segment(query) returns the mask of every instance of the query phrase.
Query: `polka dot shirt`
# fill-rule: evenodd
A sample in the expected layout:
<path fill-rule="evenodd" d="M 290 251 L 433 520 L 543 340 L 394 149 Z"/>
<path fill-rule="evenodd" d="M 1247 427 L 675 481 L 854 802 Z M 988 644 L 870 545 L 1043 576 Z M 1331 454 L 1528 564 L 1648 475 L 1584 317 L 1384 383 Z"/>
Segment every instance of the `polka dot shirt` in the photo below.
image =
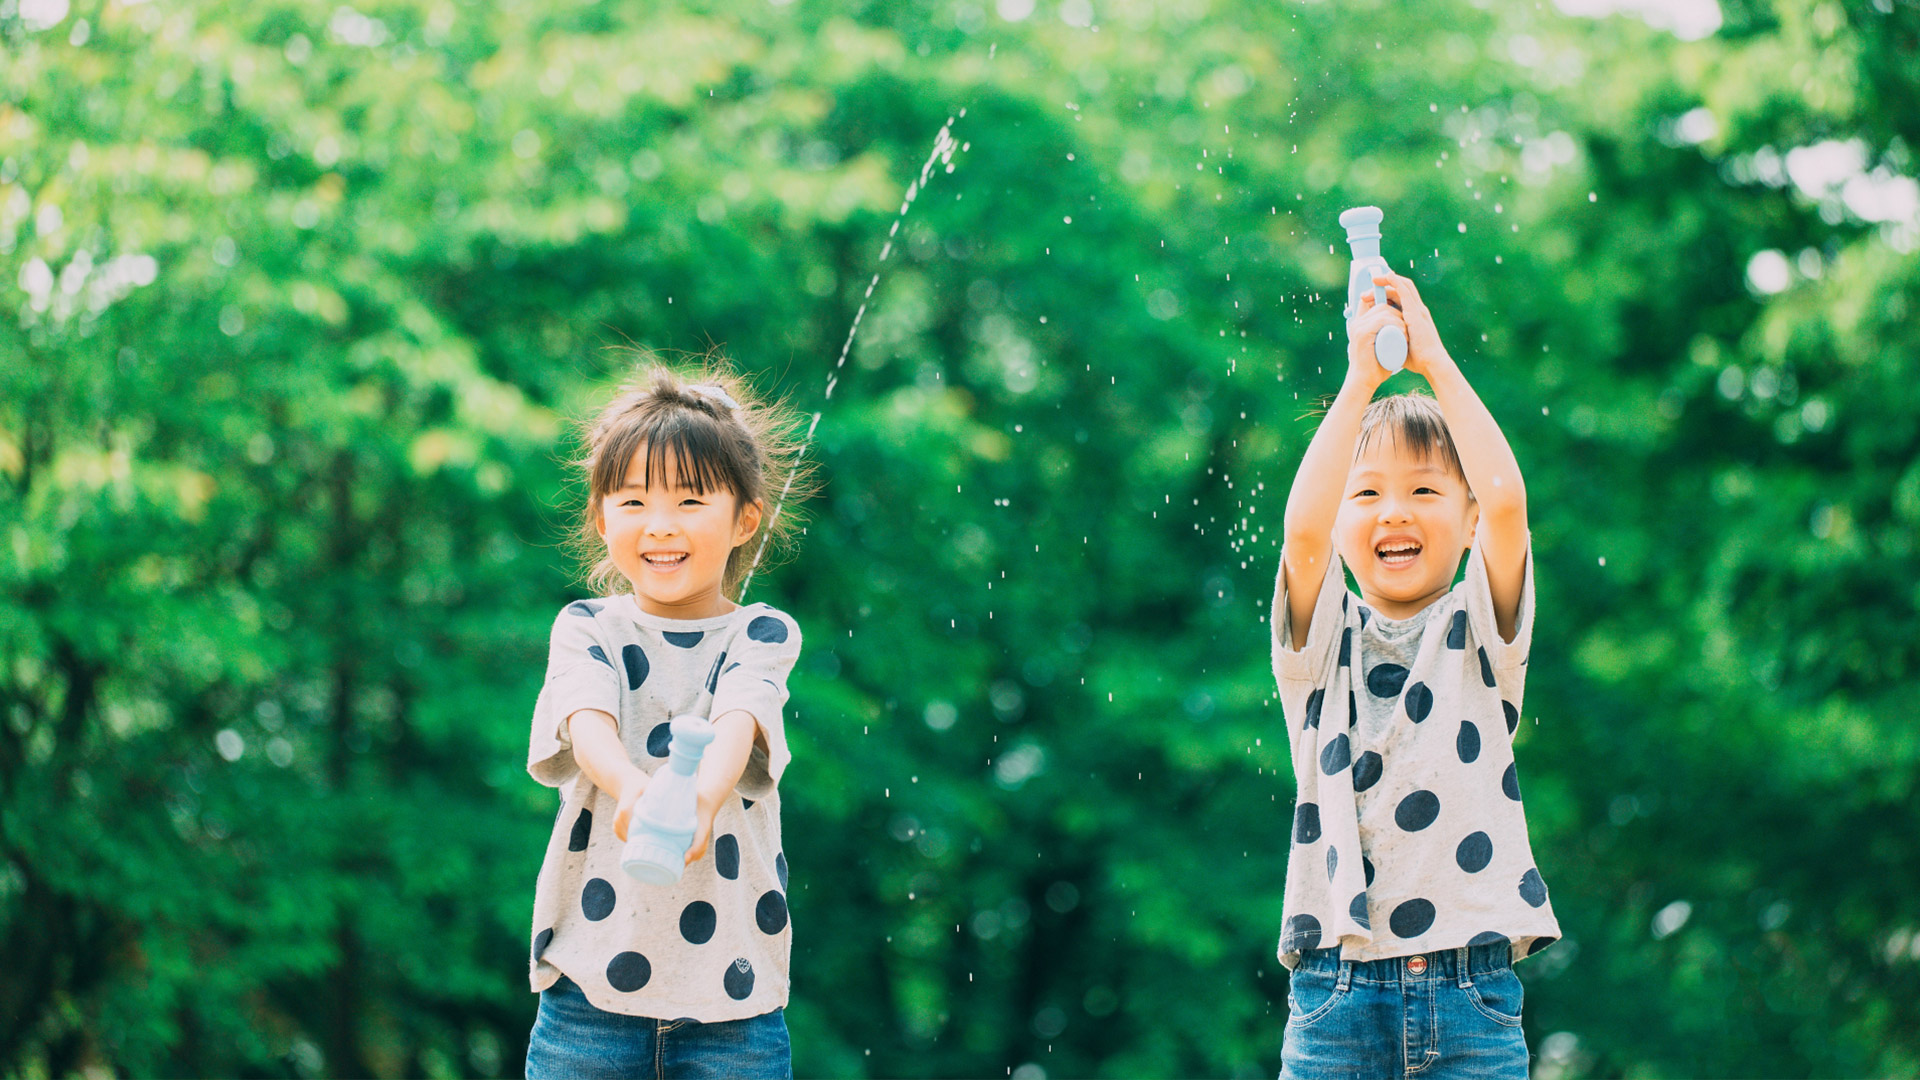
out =
<path fill-rule="evenodd" d="M 653 1018 L 715 1022 L 759 1016 L 787 1004 L 791 936 L 787 905 L 788 866 L 782 849 L 777 782 L 789 759 L 782 717 L 787 677 L 800 652 L 801 634 L 791 617 L 761 603 L 704 620 L 673 620 L 646 614 L 629 595 L 573 602 L 554 621 L 546 682 L 535 706 L 527 769 L 538 782 L 561 789 L 563 799 L 537 880 L 529 978 L 534 992 L 544 990 L 565 974 L 603 1011 Z M 756 745 L 735 793 L 718 811 L 708 852 L 673 886 L 644 885 L 620 870 L 621 842 L 611 832 L 617 802 L 580 773 L 572 755 L 566 718 L 586 707 L 616 716 L 621 740 L 634 764 L 650 774 L 666 764 L 672 716 L 693 712 L 716 717 L 738 709 L 753 714 L 765 736 L 766 748 Z"/>
<path fill-rule="evenodd" d="M 1511 739 L 1518 724 L 1535 603 L 1530 552 L 1513 642 L 1505 642 L 1497 631 L 1483 554 L 1474 547 L 1462 582 L 1423 610 L 1403 620 L 1383 619 L 1346 588 L 1344 562 L 1335 554 L 1318 595 L 1306 642 L 1294 648 L 1284 572 L 1276 590 L 1274 659 L 1297 784 L 1279 958 L 1291 969 L 1304 949 L 1339 947 L 1345 960 L 1362 961 L 1507 941 L 1517 961 L 1553 943 L 1560 933 L 1530 849 Z"/>

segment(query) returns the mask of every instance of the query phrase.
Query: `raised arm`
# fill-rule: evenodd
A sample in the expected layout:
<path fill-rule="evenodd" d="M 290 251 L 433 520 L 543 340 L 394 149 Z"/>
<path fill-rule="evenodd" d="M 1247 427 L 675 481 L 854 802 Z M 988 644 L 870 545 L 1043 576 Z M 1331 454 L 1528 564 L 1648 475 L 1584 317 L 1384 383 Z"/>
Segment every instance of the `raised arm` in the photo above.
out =
<path fill-rule="evenodd" d="M 1464 472 L 1479 507 L 1477 536 L 1485 561 L 1498 631 L 1510 643 L 1515 635 L 1528 552 L 1528 530 L 1525 486 L 1518 463 L 1503 432 L 1442 344 L 1430 312 L 1410 279 L 1395 274 L 1375 277 L 1401 305 L 1408 329 L 1409 351 L 1406 367 L 1427 378 L 1445 420 Z"/>
<path fill-rule="evenodd" d="M 1284 518 L 1282 562 L 1289 612 L 1273 612 L 1273 618 L 1289 618 L 1294 649 L 1304 648 L 1313 612 L 1334 551 L 1332 535 L 1364 413 L 1374 393 L 1389 374 L 1373 357 L 1373 338 L 1386 324 L 1403 324 L 1399 312 L 1390 306 L 1374 306 L 1370 293 L 1362 300 L 1362 314 L 1349 325 L 1348 368 L 1342 387 L 1311 440 L 1289 492 Z"/>

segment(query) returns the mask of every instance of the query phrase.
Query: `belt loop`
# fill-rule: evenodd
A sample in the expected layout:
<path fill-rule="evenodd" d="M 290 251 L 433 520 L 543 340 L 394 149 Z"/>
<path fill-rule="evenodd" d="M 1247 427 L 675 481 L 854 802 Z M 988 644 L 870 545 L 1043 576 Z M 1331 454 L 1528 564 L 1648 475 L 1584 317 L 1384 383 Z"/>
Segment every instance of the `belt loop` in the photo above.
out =
<path fill-rule="evenodd" d="M 1350 988 L 1353 969 L 1356 964 L 1352 961 L 1340 960 L 1339 965 L 1339 973 L 1337 981 L 1337 991 L 1344 993 Z"/>
<path fill-rule="evenodd" d="M 1472 982 L 1470 966 L 1470 956 L 1471 950 L 1467 947 L 1460 947 L 1455 950 L 1458 964 L 1458 984 L 1460 988 L 1465 989 L 1472 986 Z"/>

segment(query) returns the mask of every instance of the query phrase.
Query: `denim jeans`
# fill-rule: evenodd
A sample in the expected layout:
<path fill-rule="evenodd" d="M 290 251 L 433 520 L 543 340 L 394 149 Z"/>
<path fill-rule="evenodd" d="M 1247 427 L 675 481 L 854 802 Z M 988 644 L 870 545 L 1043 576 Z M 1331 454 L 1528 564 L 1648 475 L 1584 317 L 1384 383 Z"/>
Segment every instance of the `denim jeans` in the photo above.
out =
<path fill-rule="evenodd" d="M 578 986 L 564 976 L 541 994 L 538 1013 L 530 1040 L 525 1072 L 528 1080 L 556 1078 L 664 1078 L 764 1080 L 790 1080 L 792 1075 L 789 1037 L 782 1009 L 743 1020 L 702 1023 L 688 1019 L 663 1020 L 606 1012 L 592 1005 Z"/>
<path fill-rule="evenodd" d="M 1521 1026 L 1523 989 L 1512 969 L 1510 945 L 1503 943 L 1364 962 L 1340 961 L 1337 949 L 1306 950 L 1291 977 L 1280 1077 L 1284 1080 L 1351 1080 L 1484 1078 L 1488 1080 L 1527 1080 L 1529 1056 Z"/>

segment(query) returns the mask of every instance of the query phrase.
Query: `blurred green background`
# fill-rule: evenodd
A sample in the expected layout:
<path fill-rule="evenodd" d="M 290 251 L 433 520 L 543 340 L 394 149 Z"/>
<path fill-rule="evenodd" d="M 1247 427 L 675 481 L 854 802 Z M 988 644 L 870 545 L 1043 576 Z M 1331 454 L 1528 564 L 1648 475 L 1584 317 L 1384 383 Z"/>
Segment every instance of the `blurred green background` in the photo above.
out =
<path fill-rule="evenodd" d="M 1275 958 L 1292 787 L 1264 625 L 1287 483 L 1340 369 L 1345 206 L 1382 205 L 1388 255 L 1411 269 L 1529 476 L 1540 608 L 1519 750 L 1535 846 L 1567 939 L 1522 967 L 1537 1077 L 1920 1076 L 1920 380 L 1919 7 L 1914 0 L 1427 0 L 905 0 L 614 4 L 561 0 L 0 0 L 0 1075 L 517 1076 L 535 1003 L 524 981 L 532 886 L 556 798 L 524 775 L 525 739 L 553 612 L 577 592 L 559 544 L 575 510 L 570 427 L 622 374 L 621 344 L 729 352 L 763 387 L 812 412 L 874 273 L 885 270 L 814 445 L 826 486 L 797 557 L 752 587 L 799 617 L 808 637 L 789 718 L 795 1068 L 835 1076 L 1269 1076 L 1277 1072 L 1286 980 Z M 880 261 L 899 207 L 950 117 L 953 141 Z"/>

